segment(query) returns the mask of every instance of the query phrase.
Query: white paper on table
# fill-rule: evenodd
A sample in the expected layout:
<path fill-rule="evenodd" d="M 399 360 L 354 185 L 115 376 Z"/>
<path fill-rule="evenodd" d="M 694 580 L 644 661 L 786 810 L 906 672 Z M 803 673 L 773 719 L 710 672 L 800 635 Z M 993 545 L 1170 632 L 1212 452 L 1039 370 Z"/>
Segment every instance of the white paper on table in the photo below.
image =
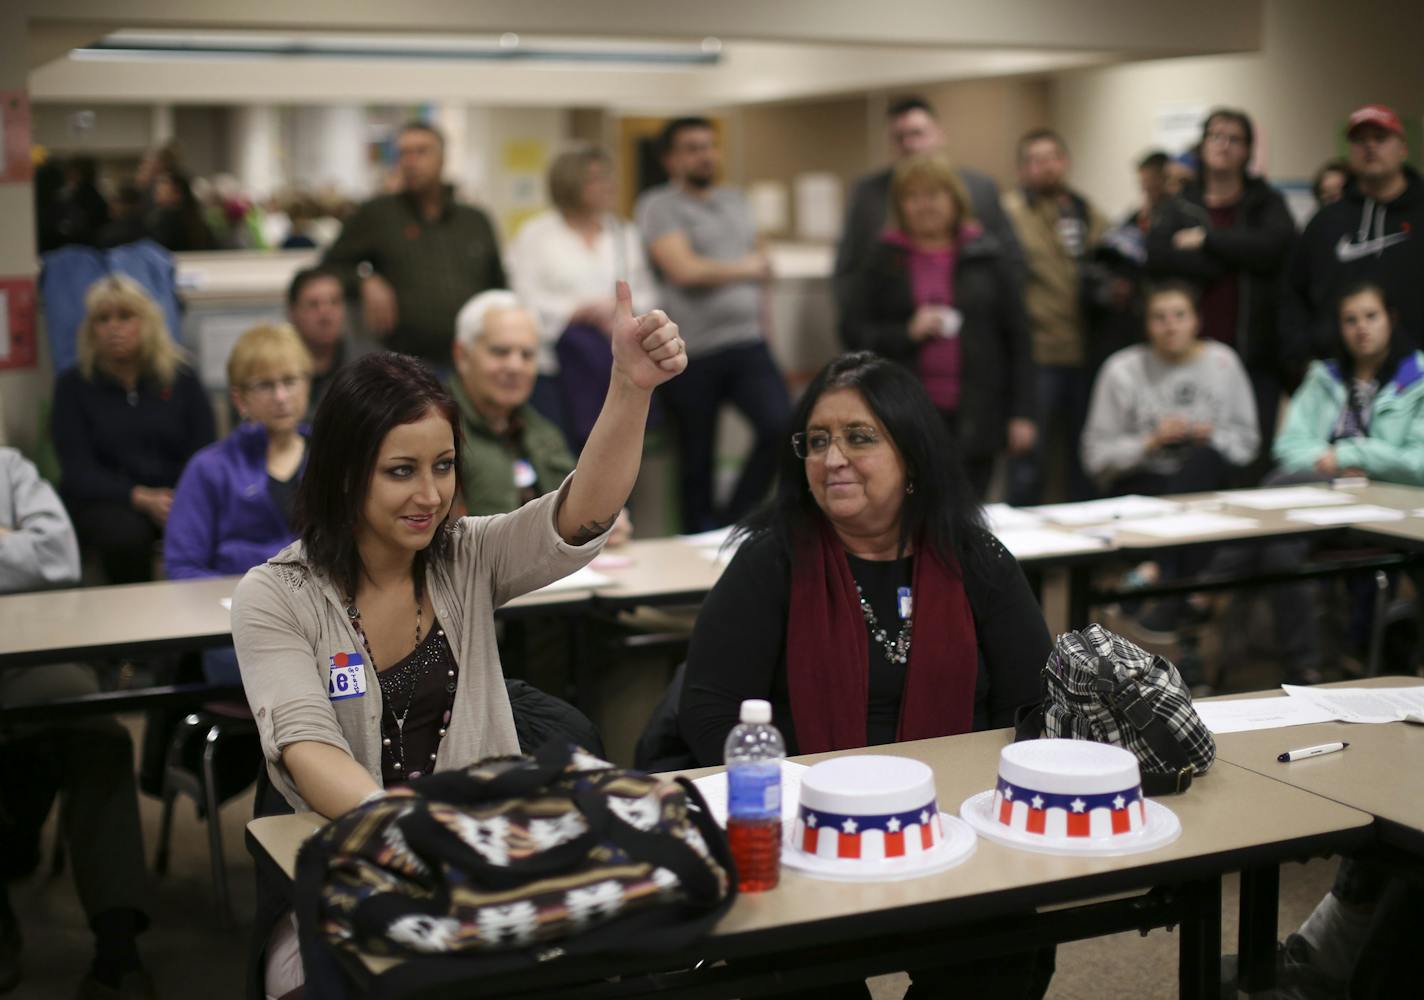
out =
<path fill-rule="evenodd" d="M 1181 504 L 1158 497 L 1130 494 L 1121 496 L 1075 503 L 1044 505 L 1028 509 L 1032 512 L 1061 524 L 1076 525 L 1086 525 L 1115 520 L 1135 519 L 1172 513 L 1181 510 Z"/>
<path fill-rule="evenodd" d="M 232 599 L 230 596 L 225 598 L 220 598 L 219 602 L 222 607 L 230 611 L 232 603 Z"/>
<path fill-rule="evenodd" d="M 1135 520 L 1129 525 L 1123 526 L 1123 530 L 1164 538 L 1178 538 L 1240 530 L 1249 530 L 1258 527 L 1259 522 L 1251 518 L 1201 511 L 1192 511 L 1146 520 Z"/>
<path fill-rule="evenodd" d="M 734 530 L 734 526 L 725 527 L 694 534 L 686 534 L 677 536 L 679 541 L 701 548 L 719 548 L 725 544 Z"/>
<path fill-rule="evenodd" d="M 1260 510 L 1275 510 L 1304 507 L 1314 507 L 1350 504 L 1355 501 L 1355 497 L 1320 487 L 1302 486 L 1267 489 L 1221 491 L 1216 495 L 1232 506 L 1242 506 Z"/>
<path fill-rule="evenodd" d="M 612 578 L 587 567 L 583 567 L 563 578 L 552 582 L 532 592 L 535 593 L 547 593 L 571 590 L 596 589 L 600 587 L 607 586 L 615 582 Z"/>
<path fill-rule="evenodd" d="M 1042 517 L 1028 510 L 1014 507 L 1004 503 L 984 504 L 983 511 L 990 531 L 996 534 L 1006 530 L 1037 527 L 1043 523 Z"/>
<path fill-rule="evenodd" d="M 1307 687 L 1287 684 L 1281 686 L 1289 696 L 1306 701 L 1330 713 L 1332 718 L 1342 721 L 1358 723 L 1381 723 L 1401 721 L 1409 714 L 1424 713 L 1424 686 L 1381 688 L 1324 688 L 1316 686 Z"/>
<path fill-rule="evenodd" d="M 706 800 L 713 817 L 720 826 L 725 827 L 727 819 L 727 801 L 728 793 L 726 772 L 722 771 L 699 778 L 692 781 Z M 781 780 L 782 821 L 784 825 L 793 822 L 797 814 L 801 776 L 807 770 L 808 766 L 783 759 Z"/>
<path fill-rule="evenodd" d="M 1101 550 L 1107 544 L 1103 539 L 1077 533 L 1046 528 L 1016 528 L 995 533 L 999 541 L 1018 559 L 1029 558 L 1038 556 L 1068 554 Z"/>
<path fill-rule="evenodd" d="M 707 548 L 698 548 L 699 556 L 709 561 L 719 565 L 726 566 L 736 554 L 736 549 L 732 547 L 715 549 Z"/>
<path fill-rule="evenodd" d="M 1424 517 L 1424 508 L 1418 508 L 1411 512 L 1412 516 L 1417 517 Z"/>
<path fill-rule="evenodd" d="M 1332 525 L 1401 520 L 1406 516 L 1404 511 L 1372 505 L 1361 504 L 1340 507 L 1294 510 L 1287 511 L 1285 517 L 1289 520 L 1319 525 Z"/>
<path fill-rule="evenodd" d="M 1192 706 L 1213 734 L 1220 734 L 1259 730 L 1334 721 L 1336 715 L 1304 698 L 1276 697 L 1211 701 L 1195 701 Z"/>

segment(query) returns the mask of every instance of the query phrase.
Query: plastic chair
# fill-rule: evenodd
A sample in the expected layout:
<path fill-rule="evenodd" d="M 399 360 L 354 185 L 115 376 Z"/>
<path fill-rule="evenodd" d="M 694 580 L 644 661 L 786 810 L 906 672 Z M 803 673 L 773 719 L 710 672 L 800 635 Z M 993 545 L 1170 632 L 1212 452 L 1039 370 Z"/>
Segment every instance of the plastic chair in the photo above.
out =
<path fill-rule="evenodd" d="M 167 872 L 175 800 L 180 793 L 194 799 L 199 815 L 207 821 L 211 871 L 220 920 L 226 928 L 235 923 L 227 880 L 219 810 L 222 803 L 242 792 L 255 780 L 261 759 L 260 741 L 249 708 L 241 702 L 208 703 L 202 709 L 183 718 L 170 740 L 163 781 L 163 808 L 154 870 L 159 876 Z"/>

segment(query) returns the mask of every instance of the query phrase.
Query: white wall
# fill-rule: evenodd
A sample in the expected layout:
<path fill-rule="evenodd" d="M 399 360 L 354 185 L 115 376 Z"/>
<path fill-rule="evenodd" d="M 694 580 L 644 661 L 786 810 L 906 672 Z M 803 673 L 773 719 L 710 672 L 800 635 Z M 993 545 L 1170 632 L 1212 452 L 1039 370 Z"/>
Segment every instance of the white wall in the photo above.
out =
<path fill-rule="evenodd" d="M 49 149 L 67 153 L 141 153 L 152 141 L 153 110 L 147 105 L 84 104 L 37 104 L 32 107 L 31 126 L 31 141 Z M 86 131 L 75 131 L 74 115 L 87 111 L 92 117 L 92 127 Z"/>
<path fill-rule="evenodd" d="M 1254 118 L 1264 150 L 1266 172 L 1274 181 L 1308 179 L 1321 162 L 1340 153 L 1339 130 L 1351 110 L 1364 103 L 1383 101 L 1417 122 L 1424 105 L 1424 59 L 1419 58 L 1418 43 L 1424 32 L 1424 5 L 1414 0 L 1266 0 L 1263 50 L 1258 54 L 1174 59 L 1056 75 L 1052 95 L 1053 118 L 1074 152 L 1074 184 L 1109 212 L 1124 210 L 1136 201 L 1134 161 L 1151 145 L 1153 115 L 1165 104 L 1231 105 L 1243 108 Z"/>

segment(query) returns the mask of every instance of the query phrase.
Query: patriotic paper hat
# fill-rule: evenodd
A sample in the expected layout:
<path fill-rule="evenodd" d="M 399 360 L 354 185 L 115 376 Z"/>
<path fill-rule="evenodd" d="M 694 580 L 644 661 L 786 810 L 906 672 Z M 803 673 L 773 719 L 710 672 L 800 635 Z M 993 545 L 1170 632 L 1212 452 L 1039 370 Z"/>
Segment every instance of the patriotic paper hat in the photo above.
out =
<path fill-rule="evenodd" d="M 796 842 L 805 853 L 831 858 L 879 860 L 930 851 L 942 837 L 931 768 L 918 761 L 898 757 L 863 755 L 835 759 L 816 764 L 802 776 L 800 800 L 796 822 Z"/>
<path fill-rule="evenodd" d="M 966 800 L 960 812 L 978 832 L 1013 845 L 1064 853 L 1117 854 L 1153 848 L 1176 838 L 1181 828 L 1171 811 L 1143 797 L 1138 761 L 1131 752 L 1116 746 L 1080 740 L 1042 739 L 1010 744 L 1002 749 L 995 788 Z"/>
<path fill-rule="evenodd" d="M 782 861 L 793 867 L 830 878 L 871 879 L 910 877 L 953 866 L 973 852 L 974 834 L 964 823 L 939 811 L 932 769 L 919 761 L 893 756 L 855 755 L 817 763 L 801 776 L 799 801 L 794 821 L 786 832 L 787 845 Z"/>

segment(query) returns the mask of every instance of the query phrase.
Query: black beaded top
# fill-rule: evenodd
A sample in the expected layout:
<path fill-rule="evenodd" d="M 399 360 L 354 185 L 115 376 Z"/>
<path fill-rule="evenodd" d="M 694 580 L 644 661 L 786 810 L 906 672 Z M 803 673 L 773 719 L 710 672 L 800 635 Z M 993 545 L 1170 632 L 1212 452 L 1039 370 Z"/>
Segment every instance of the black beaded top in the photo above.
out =
<path fill-rule="evenodd" d="M 449 724 L 458 678 L 458 669 L 443 628 L 437 619 L 432 625 L 424 640 L 406 657 L 389 668 L 377 672 L 384 704 L 382 723 L 382 774 L 385 787 L 402 784 L 433 771 L 437 750 Z"/>

